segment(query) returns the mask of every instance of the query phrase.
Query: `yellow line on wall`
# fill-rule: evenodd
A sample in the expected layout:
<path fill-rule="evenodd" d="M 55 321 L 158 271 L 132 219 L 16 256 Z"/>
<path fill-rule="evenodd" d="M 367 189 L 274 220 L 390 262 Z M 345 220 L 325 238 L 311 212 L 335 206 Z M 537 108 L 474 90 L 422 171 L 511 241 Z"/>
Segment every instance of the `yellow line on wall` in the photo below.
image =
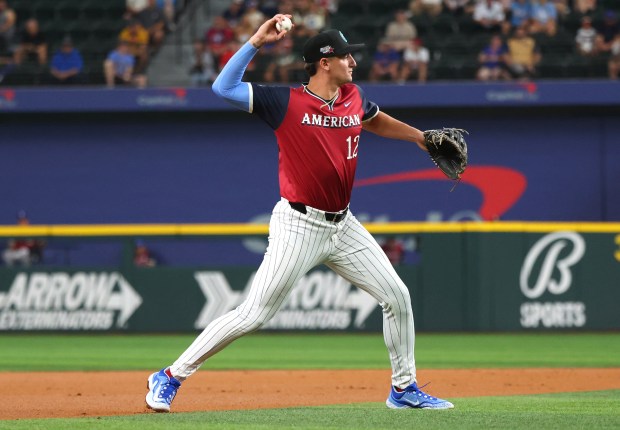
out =
<path fill-rule="evenodd" d="M 229 224 L 117 224 L 95 225 L 34 225 L 28 226 L 0 225 L 0 237 L 14 237 L 43 236 L 53 237 L 150 236 L 233 236 L 264 235 L 268 234 L 268 224 Z M 365 223 L 366 228 L 373 234 L 447 233 L 477 232 L 484 233 L 544 233 L 565 230 L 586 233 L 620 233 L 620 223 L 588 222 L 513 222 L 495 221 L 493 222 L 446 222 L 442 223 L 414 222 Z"/>

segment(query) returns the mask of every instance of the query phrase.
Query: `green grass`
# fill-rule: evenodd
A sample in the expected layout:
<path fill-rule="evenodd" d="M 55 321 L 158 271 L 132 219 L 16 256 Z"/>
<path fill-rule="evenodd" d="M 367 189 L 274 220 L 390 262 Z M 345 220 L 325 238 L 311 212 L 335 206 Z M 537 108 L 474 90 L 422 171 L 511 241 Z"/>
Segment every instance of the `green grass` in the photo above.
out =
<path fill-rule="evenodd" d="M 81 429 L 108 429 L 131 430 L 146 428 L 152 430 L 173 428 L 178 429 L 196 429 L 200 428 L 219 429 L 311 429 L 391 430 L 404 428 L 437 429 L 543 429 L 611 429 L 620 427 L 620 390 L 557 394 L 551 395 L 468 398 L 455 399 L 456 409 L 443 411 L 413 410 L 389 410 L 381 403 L 341 405 L 337 406 L 241 411 L 159 414 L 147 414 L 113 417 L 8 421 L 0 421 L 0 429 L 43 429 L 48 430 Z"/>
<path fill-rule="evenodd" d="M 286 429 L 396 429 L 401 428 L 456 429 L 507 428 L 514 429 L 577 428 L 620 428 L 620 390 L 530 396 L 490 397 L 453 399 L 457 409 L 448 411 L 390 411 L 381 403 L 262 410 L 160 414 L 138 414 L 129 416 L 67 419 L 14 420 L 0 421 L 0 429 L 107 429 L 134 430 L 139 428 L 160 429 Z M 521 333 L 517 334 L 419 334 L 416 340 L 416 355 L 419 368 L 531 367 L 620 367 L 620 333 Z M 106 335 L 0 334 L 0 369 L 16 371 L 51 370 L 153 370 L 171 362 L 194 340 L 195 335 Z M 261 333 L 244 337 L 211 359 L 206 366 L 211 369 L 252 369 L 389 368 L 386 348 L 380 335 L 371 334 L 316 334 L 298 335 Z"/>
<path fill-rule="evenodd" d="M 620 367 L 620 333 L 545 334 L 419 334 L 416 339 L 416 357 L 419 368 L 525 367 Z M 146 370 L 159 368 L 172 362 L 195 339 L 194 335 L 7 335 L 0 335 L 0 369 L 12 371 L 55 370 Z M 295 335 L 273 334 L 257 334 L 244 337 L 211 359 L 208 364 L 209 369 L 302 369 L 389 368 L 389 363 L 382 336 L 373 334 L 339 334 L 331 335 L 319 334 Z"/>

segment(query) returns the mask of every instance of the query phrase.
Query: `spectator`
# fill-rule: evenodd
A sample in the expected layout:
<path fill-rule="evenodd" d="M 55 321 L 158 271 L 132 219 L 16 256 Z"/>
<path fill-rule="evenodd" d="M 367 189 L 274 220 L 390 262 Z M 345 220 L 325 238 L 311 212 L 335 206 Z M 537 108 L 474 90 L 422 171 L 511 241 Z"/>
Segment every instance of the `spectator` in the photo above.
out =
<path fill-rule="evenodd" d="M 38 263 L 42 260 L 43 249 L 45 246 L 45 242 L 40 240 L 26 239 L 21 238 L 19 239 L 11 239 L 8 244 L 2 255 L 3 260 L 6 266 L 11 267 L 17 263 L 25 267 Z M 30 223 L 24 211 L 19 211 L 17 217 L 17 224 L 20 226 L 28 226 Z"/>
<path fill-rule="evenodd" d="M 514 0 L 511 4 L 510 13 L 510 21 L 509 21 L 511 28 L 525 27 L 529 30 L 529 26 L 531 22 L 532 18 L 532 8 L 531 4 L 529 0 Z"/>
<path fill-rule="evenodd" d="M 590 17 L 586 16 L 581 19 L 581 26 L 577 31 L 575 39 L 577 52 L 583 56 L 594 56 L 598 54 L 596 43 L 597 37 L 597 33 L 592 24 L 592 20 Z"/>
<path fill-rule="evenodd" d="M 570 9 L 569 0 L 550 0 L 554 3 L 559 16 L 563 18 L 569 15 L 570 13 Z"/>
<path fill-rule="evenodd" d="M 337 12 L 338 8 L 338 1 L 340 0 L 315 0 L 317 4 L 318 4 L 326 11 L 327 15 L 328 16 Z"/>
<path fill-rule="evenodd" d="M 412 0 L 409 5 L 409 8 L 414 16 L 418 16 L 424 14 L 434 17 L 438 16 L 442 11 L 442 0 Z"/>
<path fill-rule="evenodd" d="M 512 1 L 513 0 L 498 0 L 502 6 L 503 9 L 506 14 L 510 9 Z"/>
<path fill-rule="evenodd" d="M 411 40 L 416 38 L 417 34 L 417 28 L 408 20 L 405 10 L 397 10 L 394 16 L 394 20 L 387 25 L 385 33 L 385 40 L 397 51 L 402 53 L 409 45 Z"/>
<path fill-rule="evenodd" d="M 400 73 L 399 82 L 402 83 L 408 80 L 411 75 L 417 75 L 417 83 L 424 83 L 427 81 L 428 71 L 428 65 L 430 58 L 429 50 L 423 46 L 421 39 L 417 38 L 412 40 L 403 53 L 402 63 Z"/>
<path fill-rule="evenodd" d="M 82 83 L 82 77 L 83 61 L 82 57 L 78 51 L 74 46 L 71 38 L 67 35 L 63 40 L 60 47 L 53 56 L 50 65 L 50 84 L 71 85 Z"/>
<path fill-rule="evenodd" d="M 620 70 L 620 34 L 616 34 L 611 44 L 610 51 L 610 57 L 608 61 L 608 70 L 610 79 L 617 80 Z"/>
<path fill-rule="evenodd" d="M 148 62 L 149 55 L 148 51 L 149 37 L 149 33 L 142 25 L 138 19 L 134 19 L 122 30 L 119 36 L 119 41 L 125 42 L 129 49 L 130 54 L 134 56 L 136 61 L 135 66 L 135 72 L 141 73 L 145 69 Z"/>
<path fill-rule="evenodd" d="M 278 6 L 277 13 L 284 14 L 286 14 L 294 16 L 296 12 L 296 9 L 295 9 L 293 0 L 281 0 L 278 4 Z"/>
<path fill-rule="evenodd" d="M 130 21 L 136 19 L 140 13 L 148 6 L 148 0 L 126 0 L 126 9 L 125 13 L 123 17 L 126 21 Z"/>
<path fill-rule="evenodd" d="M 590 14 L 596 11 L 597 7 L 597 0 L 574 0 L 573 3 L 575 11 L 579 14 L 583 15 Z"/>
<path fill-rule="evenodd" d="M 110 52 L 104 63 L 104 75 L 108 88 L 113 88 L 117 85 L 135 85 L 142 89 L 146 86 L 146 76 L 135 73 L 135 58 L 132 54 L 131 49 L 128 43 L 124 41 L 120 41 L 116 49 Z"/>
<path fill-rule="evenodd" d="M 7 52 L 12 52 L 15 33 L 15 26 L 17 18 L 15 11 L 10 9 L 6 0 L 0 0 L 0 53 Z"/>
<path fill-rule="evenodd" d="M 534 0 L 532 4 L 532 17 L 531 24 L 529 29 L 530 33 L 545 33 L 549 36 L 555 36 L 557 29 L 557 25 L 558 15 L 555 3 L 548 0 Z"/>
<path fill-rule="evenodd" d="M 303 26 L 311 33 L 310 37 L 318 33 L 325 27 L 327 14 L 326 10 L 322 8 L 313 0 L 295 0 L 295 9 L 293 21 L 297 26 Z"/>
<path fill-rule="evenodd" d="M 234 40 L 234 33 L 226 19 L 221 16 L 216 16 L 214 19 L 213 24 L 207 31 L 205 35 L 205 41 L 210 52 L 217 58 L 227 49 L 227 46 L 230 41 Z"/>
<path fill-rule="evenodd" d="M 168 30 L 173 31 L 175 26 L 176 8 L 176 0 L 157 0 L 157 6 L 163 11 L 165 18 L 166 23 Z"/>
<path fill-rule="evenodd" d="M 203 86 L 212 83 L 218 75 L 215 69 L 215 59 L 205 43 L 199 40 L 194 43 L 194 62 L 190 70 L 191 81 L 194 86 Z"/>
<path fill-rule="evenodd" d="M 403 244 L 394 237 L 390 237 L 380 246 L 393 266 L 398 266 L 402 264 L 404 260 L 405 251 Z"/>
<path fill-rule="evenodd" d="M 473 18 L 475 22 L 479 27 L 481 29 L 486 32 L 500 32 L 505 18 L 504 8 L 500 2 L 496 0 L 480 0 L 474 9 Z"/>
<path fill-rule="evenodd" d="M 513 77 L 521 79 L 526 79 L 534 77 L 536 73 L 536 67 L 542 57 L 538 51 L 536 43 L 534 39 L 526 33 L 525 27 L 518 27 L 515 31 L 513 36 L 508 41 L 508 54 L 507 59 L 509 70 Z"/>
<path fill-rule="evenodd" d="M 267 67 L 264 74 L 264 78 L 265 82 L 280 82 L 285 83 L 290 81 L 290 73 L 296 70 L 303 69 L 303 64 L 301 61 L 301 57 L 295 54 L 294 49 L 294 41 L 290 38 L 283 38 L 275 44 L 273 51 L 273 60 Z"/>
<path fill-rule="evenodd" d="M 265 16 L 259 8 L 259 2 L 256 0 L 250 0 L 246 5 L 246 9 L 244 15 L 249 21 L 253 28 L 256 29 L 266 20 Z"/>
<path fill-rule="evenodd" d="M 148 5 L 138 14 L 137 19 L 145 30 L 146 29 L 148 33 L 148 45 L 153 53 L 158 50 L 164 38 L 166 29 L 166 18 L 162 9 L 157 4 L 157 0 L 148 0 Z"/>
<path fill-rule="evenodd" d="M 602 24 L 597 29 L 598 36 L 597 39 L 597 48 L 599 52 L 610 52 L 612 44 L 617 34 L 620 34 L 620 25 L 618 21 L 616 13 L 611 10 L 605 12 Z"/>
<path fill-rule="evenodd" d="M 243 0 L 232 0 L 227 9 L 222 13 L 222 17 L 226 20 L 231 28 L 234 28 L 239 22 L 245 11 L 244 4 Z"/>
<path fill-rule="evenodd" d="M 494 35 L 487 46 L 479 53 L 478 60 L 480 64 L 477 74 L 477 79 L 481 81 L 492 81 L 510 78 L 507 71 L 507 59 L 508 51 L 503 41 L 499 35 Z"/>
<path fill-rule="evenodd" d="M 234 28 L 234 32 L 236 41 L 242 44 L 248 41 L 250 37 L 254 34 L 257 28 L 253 26 L 250 19 L 248 15 L 244 15 L 241 19 L 238 25 Z"/>
<path fill-rule="evenodd" d="M 398 69 L 400 62 L 400 55 L 389 41 L 383 38 L 379 43 L 376 51 L 373 57 L 373 61 L 369 75 L 369 80 L 373 82 L 388 78 L 395 83 L 398 79 Z"/>
<path fill-rule="evenodd" d="M 138 240 L 135 245 L 133 262 L 136 267 L 154 267 L 157 265 L 157 261 L 153 258 L 149 250 L 142 240 Z"/>
<path fill-rule="evenodd" d="M 47 65 L 48 47 L 46 37 L 40 30 L 38 20 L 31 18 L 26 21 L 23 32 L 22 30 L 20 41 L 15 52 L 15 64 L 22 64 L 23 61 L 31 58 L 40 65 Z"/>
<path fill-rule="evenodd" d="M 234 40 L 229 41 L 226 48 L 218 58 L 218 71 L 219 73 L 234 54 L 240 47 L 240 43 L 233 39 Z M 251 68 L 250 64 L 247 68 Z"/>
<path fill-rule="evenodd" d="M 444 9 L 452 15 L 458 17 L 468 15 L 472 15 L 474 10 L 473 0 L 444 0 Z"/>

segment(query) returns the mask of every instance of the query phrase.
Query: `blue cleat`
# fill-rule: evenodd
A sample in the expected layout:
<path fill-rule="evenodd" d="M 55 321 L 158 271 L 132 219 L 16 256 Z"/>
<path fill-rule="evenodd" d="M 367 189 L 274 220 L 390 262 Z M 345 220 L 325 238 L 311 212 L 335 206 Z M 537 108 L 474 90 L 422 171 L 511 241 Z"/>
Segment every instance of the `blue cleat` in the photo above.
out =
<path fill-rule="evenodd" d="M 454 406 L 451 402 L 428 395 L 419 389 L 415 382 L 407 387 L 401 392 L 396 391 L 394 387 L 391 388 L 390 394 L 386 401 L 387 407 L 392 409 L 411 408 L 436 409 L 447 409 L 454 408 Z"/>
<path fill-rule="evenodd" d="M 169 369 L 165 368 L 151 375 L 148 379 L 147 388 L 149 391 L 146 396 L 146 400 L 147 406 L 157 412 L 170 412 L 170 406 L 180 387 L 181 382 L 171 376 Z"/>

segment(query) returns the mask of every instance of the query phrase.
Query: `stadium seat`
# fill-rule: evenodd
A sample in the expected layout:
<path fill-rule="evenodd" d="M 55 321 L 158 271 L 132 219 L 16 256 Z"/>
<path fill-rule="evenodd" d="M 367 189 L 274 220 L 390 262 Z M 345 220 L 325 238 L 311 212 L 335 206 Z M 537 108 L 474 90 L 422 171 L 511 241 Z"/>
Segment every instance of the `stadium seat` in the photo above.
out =
<path fill-rule="evenodd" d="M 431 23 L 426 17 L 422 16 L 415 16 L 411 18 L 411 22 L 413 23 L 416 28 L 418 35 L 422 37 L 428 34 L 432 31 Z"/>
<path fill-rule="evenodd" d="M 477 24 L 473 21 L 472 17 L 468 15 L 464 15 L 457 19 L 458 24 L 459 32 L 464 35 L 470 35 L 478 33 L 478 28 Z"/>
<path fill-rule="evenodd" d="M 352 25 L 352 20 L 348 17 L 343 15 L 337 14 L 339 15 L 332 16 L 329 21 L 329 28 L 336 29 L 341 31 L 349 38 L 350 29 Z"/>
<path fill-rule="evenodd" d="M 361 1 L 353 0 L 344 0 L 339 3 L 338 8 L 338 14 L 349 17 L 349 19 L 354 19 L 361 16 L 365 14 L 364 6 Z"/>
<path fill-rule="evenodd" d="M 18 26 L 29 18 L 34 16 L 34 11 L 29 2 L 21 1 L 22 2 L 15 3 L 11 5 L 12 9 L 16 12 L 17 18 Z"/>
<path fill-rule="evenodd" d="M 80 20 L 81 16 L 81 9 L 78 2 L 70 1 L 66 1 L 58 4 L 57 9 L 57 18 L 63 21 L 72 22 Z"/>
<path fill-rule="evenodd" d="M 57 5 L 55 2 L 38 0 L 32 2 L 32 8 L 34 12 L 35 17 L 41 22 L 53 21 L 56 17 L 56 13 Z"/>
<path fill-rule="evenodd" d="M 433 19 L 431 25 L 433 32 L 441 34 L 455 34 L 459 33 L 459 25 L 457 19 L 453 16 L 449 14 L 442 14 Z"/>
<path fill-rule="evenodd" d="M 548 53 L 542 56 L 541 61 L 538 65 L 538 76 L 541 78 L 562 78 L 567 77 L 568 71 L 566 65 L 566 57 L 562 54 L 556 54 Z"/>
<path fill-rule="evenodd" d="M 388 19 L 392 19 L 398 5 L 397 3 L 383 0 L 371 0 L 368 4 L 368 15 L 372 17 L 382 20 Z"/>
<path fill-rule="evenodd" d="M 363 39 L 358 40 L 378 39 L 385 34 L 385 28 L 389 21 L 389 16 L 385 16 L 381 19 L 366 15 L 357 20 L 351 24 L 351 30 L 361 35 L 364 35 Z"/>

